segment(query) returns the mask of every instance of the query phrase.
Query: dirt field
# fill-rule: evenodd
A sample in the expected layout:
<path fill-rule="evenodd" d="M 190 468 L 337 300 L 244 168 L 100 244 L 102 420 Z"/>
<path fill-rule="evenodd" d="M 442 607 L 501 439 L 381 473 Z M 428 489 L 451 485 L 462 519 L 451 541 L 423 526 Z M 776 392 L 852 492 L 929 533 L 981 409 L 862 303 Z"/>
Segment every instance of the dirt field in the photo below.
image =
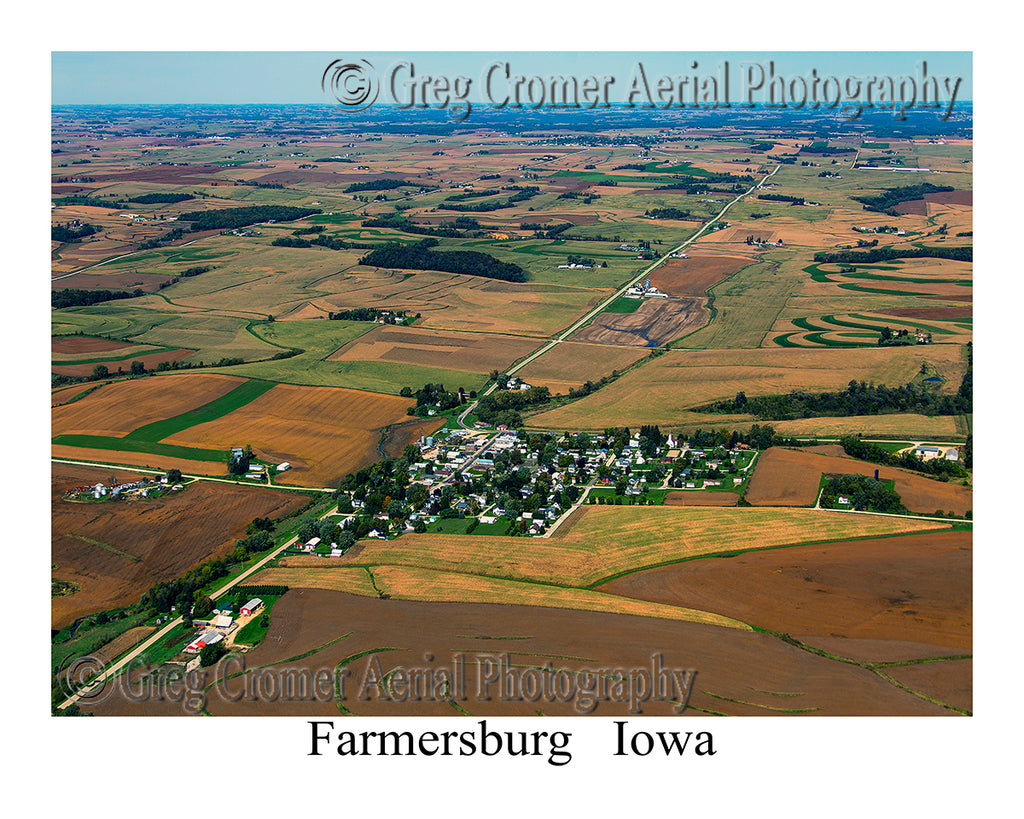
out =
<path fill-rule="evenodd" d="M 584 344 L 572 342 L 562 342 L 518 372 L 517 375 L 531 385 L 549 387 L 553 394 L 567 394 L 570 389 L 582 386 L 587 380 L 596 381 L 616 370 L 621 371 L 643 357 L 647 353 L 641 349 L 602 344 Z"/>
<path fill-rule="evenodd" d="M 55 359 L 59 357 L 73 357 L 78 358 L 88 354 L 124 353 L 129 354 L 139 346 L 117 340 L 86 336 L 56 336 L 51 338 L 51 356 Z"/>
<path fill-rule="evenodd" d="M 702 297 L 709 289 L 741 268 L 753 262 L 754 258 L 737 255 L 721 255 L 702 252 L 695 252 L 685 259 L 671 259 L 655 270 L 650 277 L 651 285 L 673 296 L 686 297 Z"/>
<path fill-rule="evenodd" d="M 453 333 L 387 325 L 381 325 L 340 349 L 328 358 L 329 361 L 373 361 L 423 365 L 437 368 L 486 373 L 494 369 L 504 370 L 516 360 L 530 353 L 540 345 L 540 340 L 509 336 L 474 333 Z"/>
<path fill-rule="evenodd" d="M 156 582 L 176 577 L 207 559 L 232 551 L 235 539 L 244 536 L 246 525 L 255 517 L 275 517 L 306 502 L 301 494 L 202 481 L 175 495 L 149 501 L 94 503 L 63 502 L 62 496 L 69 488 L 109 481 L 112 475 L 122 482 L 137 479 L 139 473 L 53 464 L 51 478 L 51 562 L 58 564 L 52 576 L 80 584 L 81 590 L 70 596 L 52 599 L 51 610 L 52 628 L 60 628 L 83 615 L 133 603 Z"/>
<path fill-rule="evenodd" d="M 744 553 L 727 559 L 691 561 L 632 574 L 598 586 L 597 590 L 641 599 L 717 612 L 763 628 L 795 635 L 909 641 L 936 646 L 931 656 L 942 656 L 951 646 L 962 653 L 972 646 L 972 533 L 948 531 Z"/>
<path fill-rule="evenodd" d="M 651 667 L 653 655 L 659 655 L 665 667 L 697 670 L 687 714 L 779 715 L 788 713 L 834 715 L 846 714 L 935 715 L 953 713 L 890 685 L 869 671 L 797 649 L 772 636 L 696 624 L 601 613 L 554 611 L 541 608 L 479 604 L 443 604 L 355 597 L 337 591 L 292 589 L 274 607 L 266 640 L 244 657 L 248 670 L 273 664 L 277 670 L 329 670 L 347 660 L 342 712 L 335 700 L 337 689 L 287 702 L 284 697 L 256 696 L 257 701 L 229 701 L 220 685 L 208 689 L 207 709 L 214 715 L 395 715 L 578 715 L 574 695 L 551 701 L 509 701 L 492 686 L 488 702 L 479 697 L 480 665 L 508 652 L 511 668 L 540 667 L 551 661 L 553 671 Z M 384 701 L 367 682 L 375 655 L 384 674 L 399 666 L 410 670 L 451 668 L 457 654 L 465 658 L 465 699 L 458 702 L 458 709 L 440 697 Z M 170 715 L 187 713 L 181 704 L 166 700 L 134 703 L 116 695 L 99 705 L 84 709 L 99 715 Z M 608 701 L 597 704 L 596 716 L 625 715 L 629 706 Z M 674 712 L 666 702 L 645 703 L 642 714 L 666 716 Z M 258 694 L 259 672 L 248 671 L 250 691 Z M 286 659 L 314 651 L 301 661 L 285 663 Z"/>
<path fill-rule="evenodd" d="M 120 437 L 140 427 L 196 408 L 224 395 L 246 380 L 228 375 L 188 373 L 153 377 L 105 384 L 78 401 L 53 409 L 51 417 L 51 436 L 70 433 Z"/>
<path fill-rule="evenodd" d="M 704 298 L 648 298 L 643 300 L 639 308 L 632 313 L 600 313 L 589 324 L 572 335 L 573 341 L 646 347 L 658 347 L 699 328 L 707 322 L 709 315 Z"/>
<path fill-rule="evenodd" d="M 730 492 L 723 492 L 694 490 L 692 491 L 684 491 L 670 492 L 665 496 L 664 505 L 669 506 L 703 506 L 726 507 L 736 506 L 740 495 Z"/>
<path fill-rule="evenodd" d="M 274 463 L 289 462 L 292 469 L 274 477 L 277 482 L 315 486 L 333 486 L 347 474 L 377 460 L 382 427 L 393 424 L 403 424 L 409 420 L 406 410 L 413 403 L 410 399 L 333 387 L 311 387 L 279 384 L 250 403 L 220 418 L 198 425 L 165 439 L 163 443 L 224 450 L 236 445 L 250 444 L 256 453 Z M 406 443 L 432 425 L 435 429 L 443 421 L 433 421 L 428 424 L 417 423 L 399 438 Z"/>
<path fill-rule="evenodd" d="M 972 508 L 972 490 L 954 482 L 945 483 L 913 472 L 892 467 L 879 466 L 850 458 L 774 447 L 761 454 L 746 495 L 747 500 L 755 506 L 813 506 L 817 498 L 820 476 L 824 473 L 872 475 L 877 468 L 880 480 L 895 480 L 895 489 L 910 512 L 930 514 L 938 510 L 953 511 L 960 516 Z"/>

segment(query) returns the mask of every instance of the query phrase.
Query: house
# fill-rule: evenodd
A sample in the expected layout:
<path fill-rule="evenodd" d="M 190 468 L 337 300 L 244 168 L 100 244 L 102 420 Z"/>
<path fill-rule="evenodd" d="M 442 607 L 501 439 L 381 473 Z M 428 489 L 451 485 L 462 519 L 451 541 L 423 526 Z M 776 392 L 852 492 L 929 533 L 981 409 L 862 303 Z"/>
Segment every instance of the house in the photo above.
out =
<path fill-rule="evenodd" d="M 283 462 L 276 467 L 276 471 L 283 472 L 289 470 L 291 467 L 289 462 Z"/>
<path fill-rule="evenodd" d="M 308 552 L 311 552 L 315 550 L 317 546 L 321 543 L 321 539 L 318 537 L 314 537 L 308 541 L 304 544 L 303 549 Z"/>
<path fill-rule="evenodd" d="M 254 598 L 249 601 L 241 608 L 240 613 L 241 616 L 251 616 L 263 608 L 263 601 L 258 598 Z"/>
<path fill-rule="evenodd" d="M 212 622 L 212 626 L 217 629 L 228 629 L 232 626 L 233 618 L 228 614 L 221 614 L 216 616 L 215 616 Z"/>
<path fill-rule="evenodd" d="M 959 460 L 959 451 L 956 447 L 947 449 L 944 456 L 946 460 L 955 462 Z"/>

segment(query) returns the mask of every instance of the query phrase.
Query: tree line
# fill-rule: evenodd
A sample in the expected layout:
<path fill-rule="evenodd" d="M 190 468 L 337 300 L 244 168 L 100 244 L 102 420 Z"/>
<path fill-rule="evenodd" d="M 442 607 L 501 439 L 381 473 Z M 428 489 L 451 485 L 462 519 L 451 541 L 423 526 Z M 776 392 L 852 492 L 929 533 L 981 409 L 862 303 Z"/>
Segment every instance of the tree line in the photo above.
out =
<path fill-rule="evenodd" d="M 183 213 L 178 217 L 180 221 L 191 222 L 191 231 L 218 230 L 230 230 L 258 223 L 270 221 L 288 222 L 322 212 L 317 208 L 276 205 L 256 205 Z"/>
<path fill-rule="evenodd" d="M 813 257 L 815 262 L 822 263 L 865 264 L 904 258 L 937 258 L 964 261 L 973 261 L 973 245 L 958 247 L 922 246 L 896 248 L 889 246 L 875 248 L 865 251 L 845 250 L 816 252 Z"/>

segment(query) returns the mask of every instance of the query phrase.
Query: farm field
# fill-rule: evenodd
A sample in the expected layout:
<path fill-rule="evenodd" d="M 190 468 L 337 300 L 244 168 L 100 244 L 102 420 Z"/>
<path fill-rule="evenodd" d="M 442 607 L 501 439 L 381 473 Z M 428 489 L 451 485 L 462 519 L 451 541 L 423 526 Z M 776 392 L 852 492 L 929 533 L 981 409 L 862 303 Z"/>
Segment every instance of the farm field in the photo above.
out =
<path fill-rule="evenodd" d="M 659 347 L 702 326 L 707 322 L 709 314 L 702 299 L 688 298 L 645 298 L 636 310 L 628 313 L 604 312 L 597 315 L 590 323 L 574 333 L 570 338 L 575 341 L 645 347 Z"/>
<path fill-rule="evenodd" d="M 275 483 L 312 486 L 332 486 L 346 475 L 377 460 L 383 427 L 404 425 L 410 420 L 405 410 L 412 404 L 409 399 L 330 387 L 313 387 L 279 384 L 244 406 L 210 421 L 187 428 L 163 440 L 169 445 L 228 450 L 233 446 L 250 445 L 258 456 L 272 463 L 289 462 L 292 469 L 274 476 Z M 443 422 L 414 419 L 393 442 L 392 449 L 399 451 L 410 441 L 437 428 Z"/>
<path fill-rule="evenodd" d="M 534 351 L 540 344 L 540 340 L 478 333 L 454 333 L 415 328 L 382 325 L 341 348 L 329 357 L 327 361 L 347 363 L 354 362 L 371 363 L 393 374 L 396 380 L 403 378 L 403 367 L 428 367 L 432 370 L 451 373 L 451 377 L 443 380 L 449 387 L 464 386 L 462 382 L 452 383 L 452 378 L 465 379 L 468 374 L 483 375 L 495 370 L 503 371 L 516 361 Z M 408 370 L 403 385 L 419 388 L 414 370 Z"/>
<path fill-rule="evenodd" d="M 600 429 L 617 424 L 639 425 L 645 423 L 672 425 L 684 422 L 686 410 L 718 400 L 732 399 L 741 390 L 748 396 L 782 394 L 797 390 L 820 391 L 845 389 L 851 379 L 895 386 L 912 381 L 924 363 L 943 378 L 942 391 L 956 392 L 967 366 L 959 345 L 923 345 L 912 347 L 864 349 L 852 356 L 848 351 L 833 349 L 679 350 L 671 350 L 581 400 L 530 416 L 528 426 L 547 429 Z M 703 422 L 718 426 L 738 421 L 721 415 L 721 425 L 711 416 Z M 832 419 L 804 419 L 809 427 Z"/>
<path fill-rule="evenodd" d="M 596 586 L 597 590 L 626 597 L 719 612 L 762 628 L 794 635 L 882 641 L 903 641 L 933 645 L 932 656 L 969 653 L 972 645 L 972 532 L 944 531 L 749 552 L 725 559 L 691 561 L 639 572 Z M 830 649 L 842 655 L 842 643 Z M 888 659 L 877 654 L 871 660 Z"/>
<path fill-rule="evenodd" d="M 297 702 L 230 702 L 215 684 L 208 691 L 207 711 L 214 715 L 287 715 L 432 716 L 569 715 L 584 713 L 573 704 L 580 701 L 503 702 L 494 696 L 487 702 L 475 696 L 480 662 L 508 653 L 513 668 L 542 667 L 549 661 L 554 669 L 584 669 L 649 667 L 652 654 L 661 654 L 666 667 L 699 669 L 686 713 L 747 715 L 944 714 L 953 713 L 896 687 L 865 668 L 838 662 L 793 647 L 772 636 L 693 623 L 602 613 L 487 604 L 437 603 L 355 597 L 341 592 L 316 589 L 292 589 L 275 606 L 265 641 L 247 655 L 248 669 L 271 666 L 283 671 L 331 669 L 344 661 L 351 672 L 341 705 L 333 699 Z M 467 698 L 453 706 L 444 698 L 384 702 L 371 687 L 361 700 L 358 694 L 374 657 L 385 675 L 396 667 L 419 668 L 426 652 L 436 658 L 435 667 L 450 666 L 456 653 L 467 657 Z M 182 715 L 182 705 L 168 700 L 133 703 L 115 695 L 93 709 L 97 715 Z M 624 705 L 602 701 L 593 712 L 599 716 L 625 715 Z M 673 713 L 669 704 L 652 702 L 645 705 L 643 714 L 666 715 Z"/>
<path fill-rule="evenodd" d="M 558 344 L 517 372 L 518 376 L 531 385 L 548 387 L 554 394 L 567 394 L 570 389 L 581 387 L 586 381 L 597 381 L 615 371 L 621 371 L 643 358 L 647 353 L 641 349 L 611 345 L 585 344 L 567 341 Z"/>
<path fill-rule="evenodd" d="M 301 494 L 207 482 L 194 483 L 178 494 L 157 499 L 128 502 L 83 503 L 63 501 L 64 492 L 78 486 L 109 482 L 112 476 L 120 482 L 137 480 L 139 473 L 53 463 L 51 474 L 51 556 L 53 577 L 80 584 L 81 591 L 51 600 L 52 628 L 60 628 L 80 616 L 137 603 L 140 596 L 158 581 L 170 580 L 208 559 L 225 555 L 234 549 L 236 539 L 245 535 L 246 525 L 255 517 L 278 516 L 307 502 Z"/>
<path fill-rule="evenodd" d="M 946 529 L 945 524 L 907 519 L 825 514 L 805 509 L 692 508 L 583 506 L 552 537 L 530 539 L 467 535 L 407 534 L 394 541 L 361 541 L 334 564 L 340 568 L 398 566 L 551 584 L 575 588 L 587 587 L 609 577 L 655 565 L 740 548 L 765 548 L 800 542 L 815 542 L 844 537 Z M 294 571 L 297 583 L 311 558 L 290 555 L 280 560 L 280 571 Z M 284 573 L 274 581 L 284 583 Z"/>
<path fill-rule="evenodd" d="M 643 666 L 659 651 L 667 664 L 699 669 L 693 713 L 730 715 L 940 715 L 972 710 L 972 533 L 962 521 L 813 510 L 823 473 L 881 474 L 916 515 L 974 514 L 972 486 L 846 458 L 838 446 L 764 449 L 781 436 L 833 440 L 844 434 L 894 442 L 956 442 L 972 453 L 973 194 L 970 110 L 929 127 L 868 112 L 853 126 L 813 111 L 706 110 L 692 117 L 655 110 L 494 110 L 472 128 L 442 119 L 415 127 L 420 110 L 351 112 L 343 122 L 319 106 L 211 107 L 54 107 L 52 113 L 51 306 L 51 339 L 52 577 L 81 587 L 51 602 L 55 628 L 88 614 L 136 605 L 145 590 L 231 549 L 255 518 L 281 515 L 320 493 L 312 517 L 331 512 L 315 553 L 280 556 L 244 583 L 289 586 L 274 604 L 265 640 L 247 651 L 247 666 L 365 670 L 376 659 L 388 670 L 463 653 L 507 654 L 517 668 Z M 212 715 L 571 715 L 571 703 L 419 701 L 230 702 L 211 695 Z M 130 466 L 209 477 L 154 502 L 63 502 L 65 486 L 131 478 Z M 755 397 L 844 391 L 853 383 L 931 389 L 942 401 L 905 391 L 832 402 L 836 409 L 878 414 L 812 418 L 816 404 L 800 394 L 768 410 Z M 236 481 L 228 475 L 228 450 L 249 446 L 270 477 Z M 180 714 L 170 702 L 134 705 L 116 697 L 88 710 L 98 714 Z M 133 610 L 121 629 L 152 623 L 156 612 Z M 723 491 L 679 489 L 706 473 Z M 580 505 L 550 531 L 583 490 L 605 503 Z M 646 279 L 658 292 L 641 300 L 623 294 Z M 496 391 L 510 374 L 539 390 Z M 730 476 L 749 462 L 751 448 L 758 463 L 735 488 Z M 432 388 L 469 393 L 462 410 Z M 136 627 L 112 651 L 144 636 Z M 701 409 L 721 401 L 729 414 Z M 604 703 L 600 715 L 626 713 Z"/>
<path fill-rule="evenodd" d="M 817 499 L 820 477 L 823 473 L 873 475 L 877 468 L 880 480 L 894 480 L 896 490 L 906 507 L 912 512 L 929 515 L 939 510 L 961 515 L 972 509 L 972 489 L 953 482 L 944 483 L 924 475 L 893 467 L 880 466 L 846 457 L 774 447 L 761 454 L 746 494 L 747 500 L 756 506 L 813 506 Z"/>

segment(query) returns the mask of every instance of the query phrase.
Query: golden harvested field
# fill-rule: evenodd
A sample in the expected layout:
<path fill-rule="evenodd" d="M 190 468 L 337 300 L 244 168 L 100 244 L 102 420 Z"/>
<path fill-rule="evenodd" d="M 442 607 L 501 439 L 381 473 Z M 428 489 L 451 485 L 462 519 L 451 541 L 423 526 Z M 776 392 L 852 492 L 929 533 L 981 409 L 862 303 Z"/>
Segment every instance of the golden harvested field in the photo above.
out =
<path fill-rule="evenodd" d="M 51 408 L 66 403 L 78 395 L 96 386 L 95 384 L 76 384 L 56 389 L 51 391 Z"/>
<path fill-rule="evenodd" d="M 582 400 L 529 417 L 530 427 L 550 429 L 603 429 L 610 426 L 648 424 L 672 425 L 685 421 L 688 408 L 734 397 L 742 390 L 748 396 L 788 393 L 793 390 L 823 391 L 845 389 L 852 379 L 894 386 L 910 382 L 925 363 L 944 379 L 943 391 L 956 392 L 967 368 L 960 347 L 952 345 L 921 345 L 913 347 L 848 349 L 831 348 L 766 348 L 747 350 L 670 350 Z M 716 427 L 729 424 L 729 418 L 721 415 Z"/>
<path fill-rule="evenodd" d="M 851 458 L 773 447 L 760 456 L 746 494 L 747 500 L 756 506 L 810 506 L 816 502 L 821 475 L 826 473 L 867 475 L 872 477 L 877 468 L 880 480 L 895 480 L 895 490 L 909 510 L 921 514 L 931 514 L 937 511 L 952 511 L 961 516 L 972 507 L 972 489 L 953 482 L 946 483 L 903 469 L 876 465 Z"/>
<path fill-rule="evenodd" d="M 51 416 L 51 436 L 69 433 L 121 437 L 142 426 L 192 410 L 224 395 L 245 382 L 243 378 L 218 374 L 199 374 L 190 373 L 151 377 L 105 384 L 81 399 L 70 404 L 53 408 Z"/>
<path fill-rule="evenodd" d="M 733 619 L 689 608 L 638 601 L 599 592 L 466 574 L 400 566 L 379 566 L 372 569 L 373 585 L 366 570 L 286 568 L 271 568 L 263 571 L 252 581 L 257 584 L 282 584 L 294 588 L 316 588 L 348 592 L 362 596 L 377 597 L 379 591 L 394 599 L 472 603 L 486 603 L 606 612 L 696 622 L 730 628 L 749 629 L 745 625 Z M 302 558 L 288 558 L 294 564 Z"/>
<path fill-rule="evenodd" d="M 596 381 L 615 370 L 623 370 L 648 354 L 644 349 L 612 345 L 590 344 L 563 341 L 516 373 L 527 383 L 536 386 L 546 386 L 555 394 L 567 394 L 570 389 L 582 386 L 587 380 Z"/>
<path fill-rule="evenodd" d="M 559 295 L 541 287 L 519 285 L 482 278 L 427 271 L 411 273 L 357 266 L 320 284 L 320 288 L 328 292 L 320 306 L 329 309 L 368 307 L 382 307 L 420 312 L 417 328 L 478 331 L 529 335 L 551 333 L 570 316 L 571 312 L 548 317 L 549 305 Z M 593 295 L 580 290 L 575 297 L 582 305 Z"/>
<path fill-rule="evenodd" d="M 368 361 L 388 363 L 423 365 L 443 369 L 487 373 L 494 369 L 504 370 L 516 360 L 525 356 L 540 347 L 540 340 L 513 336 L 476 333 L 456 333 L 387 325 L 380 325 L 370 332 L 347 344 L 330 356 L 328 361 Z"/>
<path fill-rule="evenodd" d="M 280 483 L 328 486 L 378 458 L 377 449 L 383 427 L 409 420 L 406 410 L 412 403 L 410 399 L 333 387 L 314 387 L 280 384 L 244 406 L 222 417 L 190 428 L 165 439 L 163 443 L 221 450 L 248 444 L 260 455 L 274 462 L 288 461 L 293 469 L 274 477 Z"/>
<path fill-rule="evenodd" d="M 963 439 L 966 435 L 958 426 L 956 416 L 928 416 L 905 413 L 879 415 L 799 419 L 772 422 L 776 431 L 783 435 L 798 437 L 812 435 L 827 437 L 862 434 L 867 437 L 878 436 L 905 436 L 909 439 L 950 441 Z"/>
<path fill-rule="evenodd" d="M 804 509 L 701 508 L 583 506 L 552 538 L 511 538 L 494 536 L 407 534 L 393 541 L 362 541 L 336 563 L 339 567 L 352 566 L 404 566 L 579 587 L 594 583 L 613 575 L 685 558 L 738 549 L 753 549 L 804 542 L 949 528 L 941 524 L 906 519 L 832 514 Z M 291 566 L 297 558 L 287 558 Z"/>

